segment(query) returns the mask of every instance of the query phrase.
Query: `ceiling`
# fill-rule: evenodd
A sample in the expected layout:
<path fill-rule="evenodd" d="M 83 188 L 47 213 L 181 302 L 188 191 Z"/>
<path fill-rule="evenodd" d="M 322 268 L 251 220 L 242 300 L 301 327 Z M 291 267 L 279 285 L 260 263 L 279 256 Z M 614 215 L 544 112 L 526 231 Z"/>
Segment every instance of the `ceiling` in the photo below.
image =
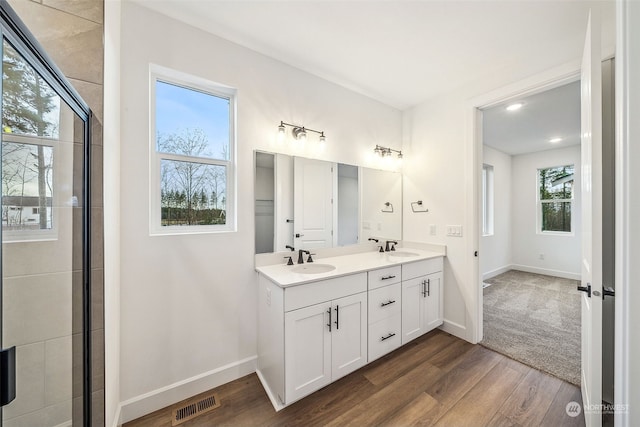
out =
<path fill-rule="evenodd" d="M 516 155 L 558 148 L 580 144 L 580 82 L 576 81 L 547 91 L 505 103 L 483 110 L 483 143 L 510 155 Z M 523 107 L 516 111 L 510 111 L 505 108 L 514 103 L 522 103 Z M 552 143 L 548 141 L 555 137 L 560 137 L 563 141 Z"/>
<path fill-rule="evenodd" d="M 437 95 L 449 92 L 478 80 L 502 76 L 519 79 L 578 58 L 581 54 L 590 2 L 577 0 L 547 1 L 504 0 L 444 1 L 415 0 L 377 1 L 356 0 L 346 1 L 316 0 L 263 1 L 173 0 L 131 0 L 144 6 L 321 77 L 401 110 L 409 108 Z M 602 13 L 604 30 L 608 30 L 603 45 L 613 45 L 614 1 L 607 1 Z"/>

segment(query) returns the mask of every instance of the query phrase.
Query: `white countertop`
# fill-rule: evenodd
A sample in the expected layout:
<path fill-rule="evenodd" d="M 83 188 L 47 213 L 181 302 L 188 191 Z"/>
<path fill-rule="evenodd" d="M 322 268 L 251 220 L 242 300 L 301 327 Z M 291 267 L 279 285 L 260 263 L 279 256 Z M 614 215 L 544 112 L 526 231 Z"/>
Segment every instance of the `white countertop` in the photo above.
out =
<path fill-rule="evenodd" d="M 336 267 L 333 271 L 314 274 L 304 274 L 294 272 L 295 267 L 303 264 L 296 264 L 297 258 L 297 251 L 292 257 L 295 265 L 278 264 L 256 267 L 256 270 L 278 285 L 283 288 L 351 274 L 368 271 L 391 266 L 398 265 L 444 256 L 444 253 L 411 248 L 396 248 L 396 252 L 410 252 L 418 255 L 406 257 L 394 256 L 394 251 L 381 253 L 373 251 L 353 254 L 322 258 L 314 258 L 314 264 L 328 264 Z M 306 263 L 307 255 L 303 255 Z"/>

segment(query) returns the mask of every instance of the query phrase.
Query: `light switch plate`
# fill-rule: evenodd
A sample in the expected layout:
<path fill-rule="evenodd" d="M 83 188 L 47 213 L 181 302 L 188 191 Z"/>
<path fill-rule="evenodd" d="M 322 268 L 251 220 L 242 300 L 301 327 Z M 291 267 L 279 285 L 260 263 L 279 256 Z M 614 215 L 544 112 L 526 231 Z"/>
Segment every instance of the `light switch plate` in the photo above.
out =
<path fill-rule="evenodd" d="M 462 226 L 460 225 L 447 225 L 447 236 L 458 237 L 462 237 L 463 233 L 462 232 Z"/>
<path fill-rule="evenodd" d="M 437 232 L 437 229 L 435 224 L 430 224 L 429 227 L 430 231 L 430 235 L 432 236 L 436 236 Z"/>

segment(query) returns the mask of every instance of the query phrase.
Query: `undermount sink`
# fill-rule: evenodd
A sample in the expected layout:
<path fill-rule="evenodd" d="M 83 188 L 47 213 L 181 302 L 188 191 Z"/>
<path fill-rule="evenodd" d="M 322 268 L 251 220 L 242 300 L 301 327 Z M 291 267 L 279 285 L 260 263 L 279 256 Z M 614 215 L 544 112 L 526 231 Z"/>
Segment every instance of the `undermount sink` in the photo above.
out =
<path fill-rule="evenodd" d="M 420 255 L 417 253 L 405 251 L 391 251 L 393 252 L 389 252 L 389 256 L 396 257 L 414 257 Z"/>
<path fill-rule="evenodd" d="M 298 265 L 291 270 L 296 273 L 303 274 L 318 274 L 333 271 L 336 267 L 332 265 L 326 264 L 317 264 L 304 264 Z"/>

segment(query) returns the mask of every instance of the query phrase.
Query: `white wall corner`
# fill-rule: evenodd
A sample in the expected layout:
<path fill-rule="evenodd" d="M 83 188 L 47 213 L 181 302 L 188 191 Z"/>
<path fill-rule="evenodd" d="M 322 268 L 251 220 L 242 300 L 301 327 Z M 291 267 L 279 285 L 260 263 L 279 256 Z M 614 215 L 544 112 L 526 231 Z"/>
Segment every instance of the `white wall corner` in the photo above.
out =
<path fill-rule="evenodd" d="M 121 403 L 121 410 L 120 417 L 123 424 L 193 396 L 255 372 L 257 367 L 257 355 L 246 358 L 221 367 L 166 386 L 129 399 Z"/>

